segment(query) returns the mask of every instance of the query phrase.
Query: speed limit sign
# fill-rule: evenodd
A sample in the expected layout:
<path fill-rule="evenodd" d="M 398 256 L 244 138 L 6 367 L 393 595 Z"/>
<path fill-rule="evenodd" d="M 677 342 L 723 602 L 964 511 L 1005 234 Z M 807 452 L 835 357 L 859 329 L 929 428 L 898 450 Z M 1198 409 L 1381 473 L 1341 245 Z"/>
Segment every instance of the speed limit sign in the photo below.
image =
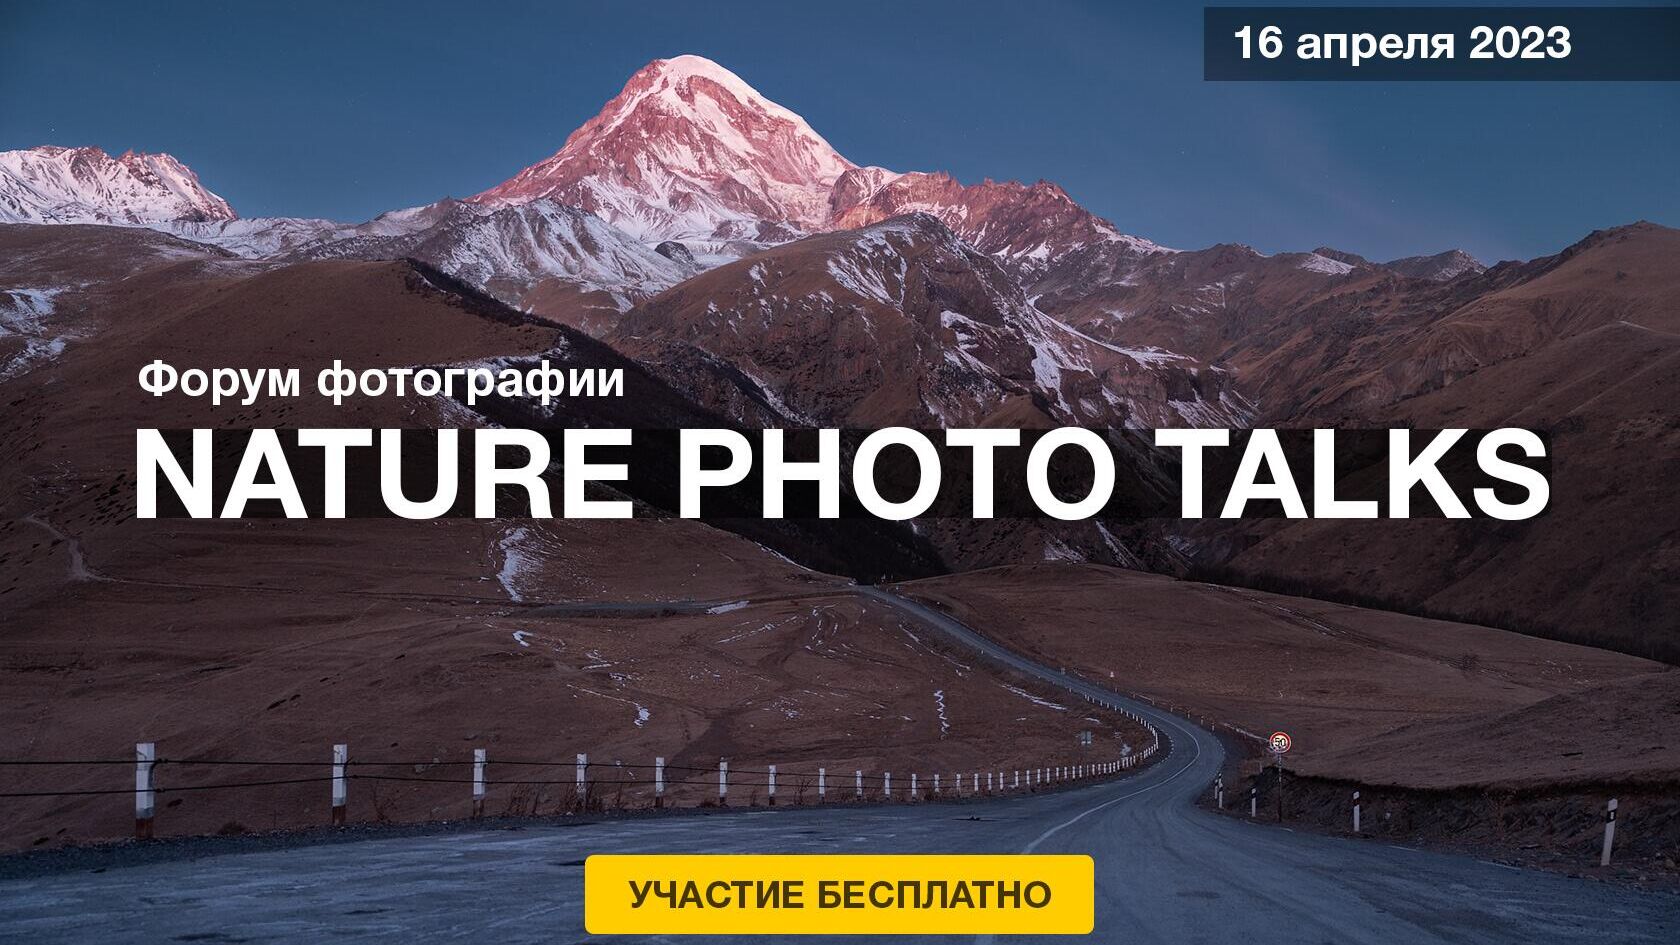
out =
<path fill-rule="evenodd" d="M 1269 743 L 1270 750 L 1276 754 L 1283 754 L 1288 752 L 1292 745 L 1292 739 L 1286 732 L 1280 731 L 1276 731 L 1270 736 Z"/>

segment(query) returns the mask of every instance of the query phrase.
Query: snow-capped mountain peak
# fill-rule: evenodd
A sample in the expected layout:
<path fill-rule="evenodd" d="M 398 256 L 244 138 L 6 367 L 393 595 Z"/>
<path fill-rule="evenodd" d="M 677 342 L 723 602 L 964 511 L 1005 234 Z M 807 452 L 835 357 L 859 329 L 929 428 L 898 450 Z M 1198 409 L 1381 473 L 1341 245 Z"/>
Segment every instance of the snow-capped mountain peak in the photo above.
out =
<path fill-rule="evenodd" d="M 634 114 L 651 97 L 670 115 L 686 117 L 724 138 L 740 130 L 740 116 L 714 113 L 699 101 L 702 97 L 726 105 L 708 90 L 713 86 L 730 94 L 738 106 L 752 114 L 787 123 L 792 129 L 791 137 L 812 156 L 812 176 L 828 184 L 853 165 L 833 149 L 801 116 L 763 96 L 736 74 L 709 59 L 694 55 L 683 55 L 651 62 L 630 79 L 625 90 L 636 89 L 629 97 L 622 95 L 614 102 L 619 106 L 607 112 L 606 125 L 609 130 Z M 738 152 L 749 152 L 759 148 L 755 143 L 739 140 L 730 142 Z"/>
<path fill-rule="evenodd" d="M 711 259 L 725 259 L 808 234 L 855 228 L 912 212 L 930 212 L 971 243 L 1025 273 L 1038 272 L 1067 253 L 1099 247 L 1106 251 L 1148 255 L 1163 248 L 1127 235 L 1075 203 L 1064 190 L 1044 180 L 1031 185 L 989 181 L 966 186 L 947 174 L 891 171 L 878 166 L 858 166 L 834 150 L 801 116 L 763 96 L 731 71 L 701 56 L 686 55 L 652 62 L 632 76 L 618 96 L 569 137 L 558 153 L 471 200 L 496 208 L 549 197 L 587 210 L 645 241 L 683 240 Z"/>
<path fill-rule="evenodd" d="M 128 152 L 114 158 L 97 147 L 70 148 L 47 146 L 0 153 L 0 222 L 45 223 L 157 224 L 183 221 L 200 222 L 236 219 L 236 214 L 224 199 L 204 187 L 191 169 L 169 154 Z"/>
<path fill-rule="evenodd" d="M 548 197 L 582 208 L 643 239 L 703 239 L 747 233 L 766 221 L 808 231 L 821 228 L 829 216 L 829 196 L 836 180 L 853 166 L 796 114 L 766 98 L 729 70 L 703 57 L 688 55 L 653 61 L 633 75 L 621 91 L 602 111 L 572 134 L 559 152 L 472 200 L 498 207 Z"/>

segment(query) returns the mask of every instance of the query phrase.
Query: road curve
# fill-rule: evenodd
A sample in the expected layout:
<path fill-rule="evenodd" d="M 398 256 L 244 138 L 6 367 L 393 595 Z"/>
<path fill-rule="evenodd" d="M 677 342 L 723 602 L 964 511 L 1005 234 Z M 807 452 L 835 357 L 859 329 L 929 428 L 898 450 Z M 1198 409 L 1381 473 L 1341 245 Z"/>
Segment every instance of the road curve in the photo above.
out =
<path fill-rule="evenodd" d="M 858 593 L 886 604 L 1022 673 L 1137 714 L 1158 727 L 1170 744 L 1168 756 L 1131 777 L 1054 793 L 959 804 L 791 808 L 404 836 L 141 864 L 97 872 L 62 872 L 0 880 L 0 940 L 44 945 L 97 941 L 315 942 L 332 939 L 518 943 L 582 941 L 582 861 L 589 854 L 618 852 L 1087 853 L 1097 860 L 1096 940 L 1107 942 L 1182 943 L 1388 943 L 1673 942 L 1680 936 L 1680 896 L 1632 890 L 1443 854 L 1258 825 L 1200 810 L 1193 802 L 1219 769 L 1224 754 L 1217 737 L 1189 722 L 1013 654 L 938 611 L 878 589 L 858 588 Z"/>

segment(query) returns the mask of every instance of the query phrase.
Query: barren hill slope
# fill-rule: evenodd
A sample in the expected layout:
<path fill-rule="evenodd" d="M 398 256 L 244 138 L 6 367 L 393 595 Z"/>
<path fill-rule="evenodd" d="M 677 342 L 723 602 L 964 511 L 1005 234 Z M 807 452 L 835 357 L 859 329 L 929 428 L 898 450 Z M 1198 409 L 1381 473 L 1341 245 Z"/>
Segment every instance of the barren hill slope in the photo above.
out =
<path fill-rule="evenodd" d="M 721 756 L 745 769 L 778 762 L 793 780 L 819 765 L 905 772 L 1040 763 L 1072 751 L 1075 731 L 1097 726 L 1115 752 L 1138 731 L 1011 688 L 989 672 L 936 648 L 894 614 L 853 599 L 842 579 L 806 570 L 748 540 L 693 522 L 652 518 L 616 522 L 135 520 L 132 491 L 135 427 L 471 426 L 484 422 L 453 403 L 413 396 L 359 399 L 340 408 L 312 394 L 245 407 L 146 395 L 135 383 L 140 366 L 159 356 L 181 366 L 298 366 L 307 372 L 338 357 L 362 367 L 433 364 L 546 353 L 560 334 L 406 263 L 324 262 L 284 267 L 232 259 L 145 231 L 0 226 L 0 246 L 39 269 L 11 268 L 11 279 L 74 278 L 77 259 L 92 259 L 100 277 L 59 295 L 47 322 L 71 340 L 1 386 L 0 439 L 17 445 L 0 478 L 0 696 L 10 722 L 0 752 L 6 759 L 125 759 L 137 741 L 158 742 L 164 788 L 266 779 L 226 760 L 298 761 L 306 777 L 334 743 L 349 742 L 359 763 L 352 818 L 408 820 L 465 813 L 460 763 L 485 746 L 493 759 L 565 761 L 586 751 L 616 779 L 645 778 L 653 756 L 712 771 Z M 323 822 L 324 785 L 309 783 L 161 794 L 160 833 L 261 829 Z M 0 841 L 9 846 L 119 838 L 131 828 L 129 797 L 93 796 L 14 801 Z M 5 767 L 3 791 L 133 790 L 132 770 L 119 766 Z M 491 811 L 552 811 L 568 802 L 561 790 L 520 788 L 514 768 L 493 766 Z M 646 804 L 645 785 L 626 785 L 611 803 Z M 378 781 L 373 775 L 443 780 Z M 89 240 L 114 243 L 89 255 Z"/>

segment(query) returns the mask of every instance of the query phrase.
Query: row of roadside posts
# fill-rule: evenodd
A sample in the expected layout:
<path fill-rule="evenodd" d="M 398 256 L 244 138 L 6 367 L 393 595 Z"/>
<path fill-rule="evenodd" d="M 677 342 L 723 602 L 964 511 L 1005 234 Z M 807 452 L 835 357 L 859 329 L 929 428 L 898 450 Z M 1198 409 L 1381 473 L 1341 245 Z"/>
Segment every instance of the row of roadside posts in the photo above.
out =
<path fill-rule="evenodd" d="M 1008 780 L 1004 770 L 958 773 L 955 777 L 954 793 L 973 795 L 1035 789 L 1050 785 L 1121 773 L 1139 766 L 1156 753 L 1159 741 L 1137 752 L 1129 751 L 1115 760 L 1011 770 Z M 152 838 L 157 788 L 154 770 L 159 763 L 154 742 L 136 743 L 135 766 L 136 838 Z M 349 768 L 351 761 L 347 744 L 336 744 L 331 748 L 331 824 L 343 826 L 347 821 Z M 483 817 L 487 788 L 487 749 L 476 748 L 471 765 L 472 816 Z M 664 808 L 667 784 L 665 758 L 658 757 L 653 768 L 654 808 Z M 587 798 L 590 787 L 588 754 L 576 754 L 575 787 L 579 800 Z M 717 804 L 727 805 L 730 786 L 730 762 L 720 759 L 717 770 Z M 777 803 L 778 767 L 770 764 L 765 770 L 748 773 L 764 776 L 769 806 Z M 826 767 L 816 769 L 816 791 L 819 804 L 828 799 L 830 786 Z M 909 775 L 907 796 L 913 800 L 920 796 L 923 783 L 916 772 Z M 882 798 L 895 798 L 891 772 L 880 774 Z M 866 799 L 864 770 L 854 771 L 855 798 Z M 946 787 L 937 773 L 931 778 L 931 794 L 944 795 Z"/>
<path fill-rule="evenodd" d="M 151 838 L 155 805 L 153 770 L 157 760 L 154 743 L 138 743 L 136 747 L 135 813 L 137 838 Z M 1065 780 L 1112 773 L 1131 766 L 1154 752 L 1152 748 L 1115 762 L 1027 769 L 1025 783 L 1028 788 Z M 333 745 L 331 824 L 346 823 L 348 745 Z M 472 809 L 474 817 L 483 816 L 486 787 L 486 749 L 475 749 L 472 770 Z M 1283 753 L 1289 750 L 1288 736 L 1277 732 L 1271 741 L 1274 753 L 1278 821 L 1283 820 Z M 1610 866 L 1616 828 L 1617 799 L 1610 798 L 1606 808 L 1600 866 Z M 665 794 L 665 759 L 660 757 L 655 762 L 655 808 L 662 808 Z M 576 785 L 581 797 L 587 788 L 588 755 L 576 755 Z M 728 802 L 729 762 L 721 760 L 718 769 L 718 802 Z M 1351 809 L 1353 833 L 1362 833 L 1362 807 L 1360 790 L 1353 790 Z M 776 804 L 777 768 L 771 764 L 767 769 L 767 801 L 772 806 Z M 1002 771 L 985 773 L 986 792 L 1007 789 Z M 1216 775 L 1214 790 L 1217 809 L 1225 809 L 1225 791 L 1222 771 Z M 816 785 L 819 802 L 827 797 L 827 768 L 818 768 Z M 1251 785 L 1249 815 L 1252 820 L 1258 816 L 1258 786 Z M 854 772 L 855 796 L 864 798 L 864 772 L 860 769 Z M 919 775 L 912 773 L 909 780 L 909 796 L 914 798 L 919 790 Z M 892 797 L 891 772 L 883 773 L 883 795 Z M 1014 770 L 1011 790 L 1023 787 L 1022 770 Z M 971 793 L 980 793 L 981 773 L 972 773 Z M 941 793 L 940 774 L 933 775 L 932 792 Z M 956 792 L 963 791 L 963 775 L 958 774 Z"/>

